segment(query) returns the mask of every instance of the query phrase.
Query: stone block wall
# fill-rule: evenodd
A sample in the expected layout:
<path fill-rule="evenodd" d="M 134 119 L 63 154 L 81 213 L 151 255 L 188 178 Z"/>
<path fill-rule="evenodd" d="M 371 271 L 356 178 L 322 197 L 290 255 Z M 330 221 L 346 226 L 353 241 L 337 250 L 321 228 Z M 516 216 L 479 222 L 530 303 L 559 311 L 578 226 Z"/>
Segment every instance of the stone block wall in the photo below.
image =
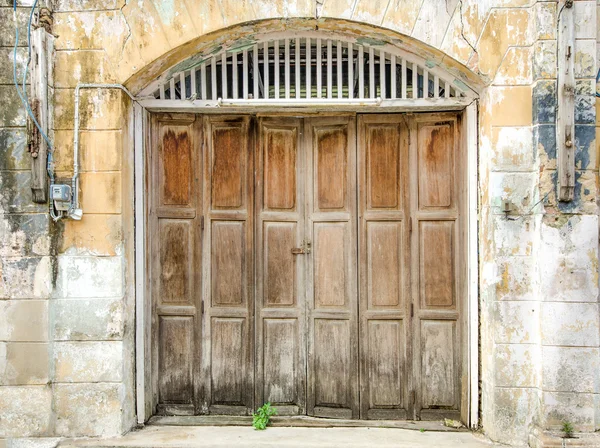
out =
<path fill-rule="evenodd" d="M 599 2 L 576 0 L 576 119 L 577 177 L 576 200 L 569 204 L 556 202 L 556 58 L 557 2 L 528 0 L 190 0 L 182 1 L 56 0 L 54 6 L 55 55 L 52 88 L 54 107 L 52 134 L 56 148 L 56 166 L 60 176 L 71 175 L 73 156 L 74 89 L 78 82 L 124 82 L 135 94 L 158 75 L 215 39 L 230 40 L 280 28 L 342 29 L 356 33 L 377 33 L 390 39 L 401 38 L 435 64 L 442 64 L 479 88 L 479 222 L 481 358 L 481 425 L 491 439 L 513 444 L 525 444 L 533 428 L 554 429 L 567 419 L 580 431 L 600 430 L 600 375 L 598 289 L 598 151 L 595 82 L 600 37 L 597 23 Z M 80 148 L 82 221 L 49 222 L 45 207 L 31 203 L 29 164 L 25 141 L 25 115 L 11 84 L 12 2 L 0 2 L 0 104 L 10 104 L 0 109 L 0 278 L 0 410 L 0 442 L 15 448 L 26 442 L 51 447 L 60 438 L 115 435 L 128 430 L 135 423 L 134 356 L 133 252 L 131 107 L 118 90 L 82 90 Z M 22 31 L 31 0 L 23 0 L 18 9 Z M 500 210 L 505 199 L 515 206 L 508 218 Z M 26 50 L 20 46 L 18 54 L 22 62 Z"/>

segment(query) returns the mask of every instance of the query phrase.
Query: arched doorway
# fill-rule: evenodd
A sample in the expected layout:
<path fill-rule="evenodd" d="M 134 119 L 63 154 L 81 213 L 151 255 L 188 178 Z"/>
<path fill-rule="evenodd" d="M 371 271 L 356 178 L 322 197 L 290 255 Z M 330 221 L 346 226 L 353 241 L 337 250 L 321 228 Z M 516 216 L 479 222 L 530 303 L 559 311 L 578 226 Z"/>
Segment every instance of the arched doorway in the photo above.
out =
<path fill-rule="evenodd" d="M 163 414 L 247 414 L 268 400 L 283 414 L 334 418 L 411 419 L 464 418 L 468 406 L 467 343 L 467 159 L 464 109 L 475 95 L 466 85 L 438 67 L 386 43 L 368 43 L 312 31 L 299 36 L 287 34 L 266 35 L 260 41 L 194 57 L 179 64 L 144 90 L 146 107 L 153 111 L 148 155 L 150 295 L 152 302 L 152 408 Z"/>

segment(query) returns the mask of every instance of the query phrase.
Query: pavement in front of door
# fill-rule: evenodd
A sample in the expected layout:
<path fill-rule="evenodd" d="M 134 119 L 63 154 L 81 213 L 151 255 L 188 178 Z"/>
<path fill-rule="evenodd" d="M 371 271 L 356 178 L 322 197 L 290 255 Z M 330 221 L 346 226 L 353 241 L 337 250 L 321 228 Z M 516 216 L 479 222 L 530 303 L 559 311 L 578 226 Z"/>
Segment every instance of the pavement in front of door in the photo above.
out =
<path fill-rule="evenodd" d="M 379 448 L 392 447 L 486 448 L 496 446 L 479 434 L 464 431 L 460 432 L 452 432 L 424 431 L 393 428 L 373 428 L 359 427 L 347 428 L 270 427 L 263 431 L 257 431 L 250 427 L 232 426 L 148 426 L 143 429 L 131 432 L 122 437 L 101 440 L 95 439 L 64 442 L 58 446 L 62 448 L 151 448 L 232 447 L 252 448 L 277 447 L 328 448 L 341 447 L 375 447 Z"/>

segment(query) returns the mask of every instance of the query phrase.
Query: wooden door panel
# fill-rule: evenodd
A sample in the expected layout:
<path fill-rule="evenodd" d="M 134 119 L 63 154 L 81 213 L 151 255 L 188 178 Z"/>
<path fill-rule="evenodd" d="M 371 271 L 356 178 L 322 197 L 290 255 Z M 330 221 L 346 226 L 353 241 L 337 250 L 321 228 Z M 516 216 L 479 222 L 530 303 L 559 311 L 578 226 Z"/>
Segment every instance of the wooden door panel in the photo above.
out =
<path fill-rule="evenodd" d="M 305 255 L 292 253 L 292 249 L 302 247 L 304 238 L 304 198 L 302 172 L 304 153 L 299 139 L 302 134 L 302 120 L 295 118 L 276 118 L 262 117 L 258 123 L 258 150 L 256 156 L 257 175 L 256 207 L 257 227 L 256 238 L 258 250 L 256 254 L 257 259 L 256 352 L 256 372 L 255 405 L 259 406 L 268 401 L 277 407 L 279 415 L 305 414 L 306 404 L 306 345 L 305 312 Z"/>
<path fill-rule="evenodd" d="M 456 342 L 455 329 L 456 323 L 452 321 L 437 321 L 421 320 L 420 336 L 421 340 L 420 352 L 421 356 L 421 372 L 422 380 L 421 389 L 423 409 L 437 409 L 441 408 L 458 409 L 457 393 L 459 380 L 455 366 L 455 350 Z"/>
<path fill-rule="evenodd" d="M 149 274 L 152 300 L 152 344 L 151 351 L 156 372 L 152 376 L 153 406 L 159 414 L 193 414 L 196 410 L 199 387 L 198 376 L 200 349 L 198 342 L 200 327 L 198 317 L 201 300 L 200 290 L 201 278 L 197 269 L 200 264 L 200 222 L 197 207 L 201 206 L 198 183 L 199 155 L 201 144 L 201 126 L 195 116 L 179 114 L 156 114 L 151 119 L 151 137 L 148 154 L 148 185 L 157 186 L 149 192 L 149 232 L 148 245 L 151 255 L 149 259 L 150 270 Z"/>
<path fill-rule="evenodd" d="M 332 117 L 305 120 L 305 146 L 307 153 L 306 189 L 307 193 L 306 236 L 312 244 L 312 251 L 307 258 L 308 323 L 308 414 L 322 417 L 359 418 L 358 393 L 357 285 L 356 218 L 356 149 L 355 130 L 356 122 L 353 117 Z"/>
<path fill-rule="evenodd" d="M 246 274 L 247 270 L 245 257 L 246 249 L 246 243 L 245 239 L 246 231 L 244 221 L 225 221 L 215 220 L 211 222 L 212 272 L 212 306 L 225 306 L 240 307 L 246 305 Z"/>
<path fill-rule="evenodd" d="M 419 267 L 420 283 L 421 308 L 454 308 L 455 280 L 454 233 L 454 221 L 420 221 L 420 227 L 419 232 L 420 236 L 421 262 Z"/>
<path fill-rule="evenodd" d="M 408 417 L 409 363 L 407 356 L 411 339 L 407 324 L 410 301 L 410 255 L 409 232 L 408 169 L 409 159 L 408 130 L 403 117 L 399 115 L 371 115 L 359 117 L 358 131 L 359 151 L 359 202 L 360 224 L 359 228 L 360 300 L 360 327 L 361 419 L 400 419 Z"/>
<path fill-rule="evenodd" d="M 249 117 L 225 116 L 204 116 L 205 149 L 204 154 L 204 221 L 203 283 L 204 305 L 202 347 L 203 351 L 202 368 L 201 412 L 208 413 L 246 415 L 251 413 L 254 407 L 254 326 L 253 322 L 254 286 L 253 197 L 253 174 L 253 135 Z"/>
<path fill-rule="evenodd" d="M 416 169 L 412 210 L 415 221 L 412 239 L 412 246 L 415 254 L 411 268 L 415 275 L 413 286 L 414 320 L 413 324 L 414 340 L 414 372 L 416 397 L 415 412 L 420 419 L 460 418 L 462 373 L 460 362 L 462 358 L 461 339 L 461 308 L 463 285 L 460 266 L 462 240 L 464 180 L 460 174 L 463 158 L 459 132 L 459 119 L 457 115 L 448 113 L 416 116 L 411 122 L 412 144 L 414 148 L 414 165 Z"/>

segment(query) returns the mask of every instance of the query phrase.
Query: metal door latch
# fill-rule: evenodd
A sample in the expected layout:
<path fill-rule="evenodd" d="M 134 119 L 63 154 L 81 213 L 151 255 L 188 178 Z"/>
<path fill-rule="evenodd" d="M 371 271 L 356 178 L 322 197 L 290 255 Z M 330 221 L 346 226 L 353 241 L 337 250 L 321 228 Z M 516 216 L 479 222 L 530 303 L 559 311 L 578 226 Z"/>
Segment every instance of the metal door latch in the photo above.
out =
<path fill-rule="evenodd" d="M 305 239 L 302 243 L 301 247 L 292 248 L 291 251 L 292 255 L 309 254 L 311 253 L 311 242 Z"/>

